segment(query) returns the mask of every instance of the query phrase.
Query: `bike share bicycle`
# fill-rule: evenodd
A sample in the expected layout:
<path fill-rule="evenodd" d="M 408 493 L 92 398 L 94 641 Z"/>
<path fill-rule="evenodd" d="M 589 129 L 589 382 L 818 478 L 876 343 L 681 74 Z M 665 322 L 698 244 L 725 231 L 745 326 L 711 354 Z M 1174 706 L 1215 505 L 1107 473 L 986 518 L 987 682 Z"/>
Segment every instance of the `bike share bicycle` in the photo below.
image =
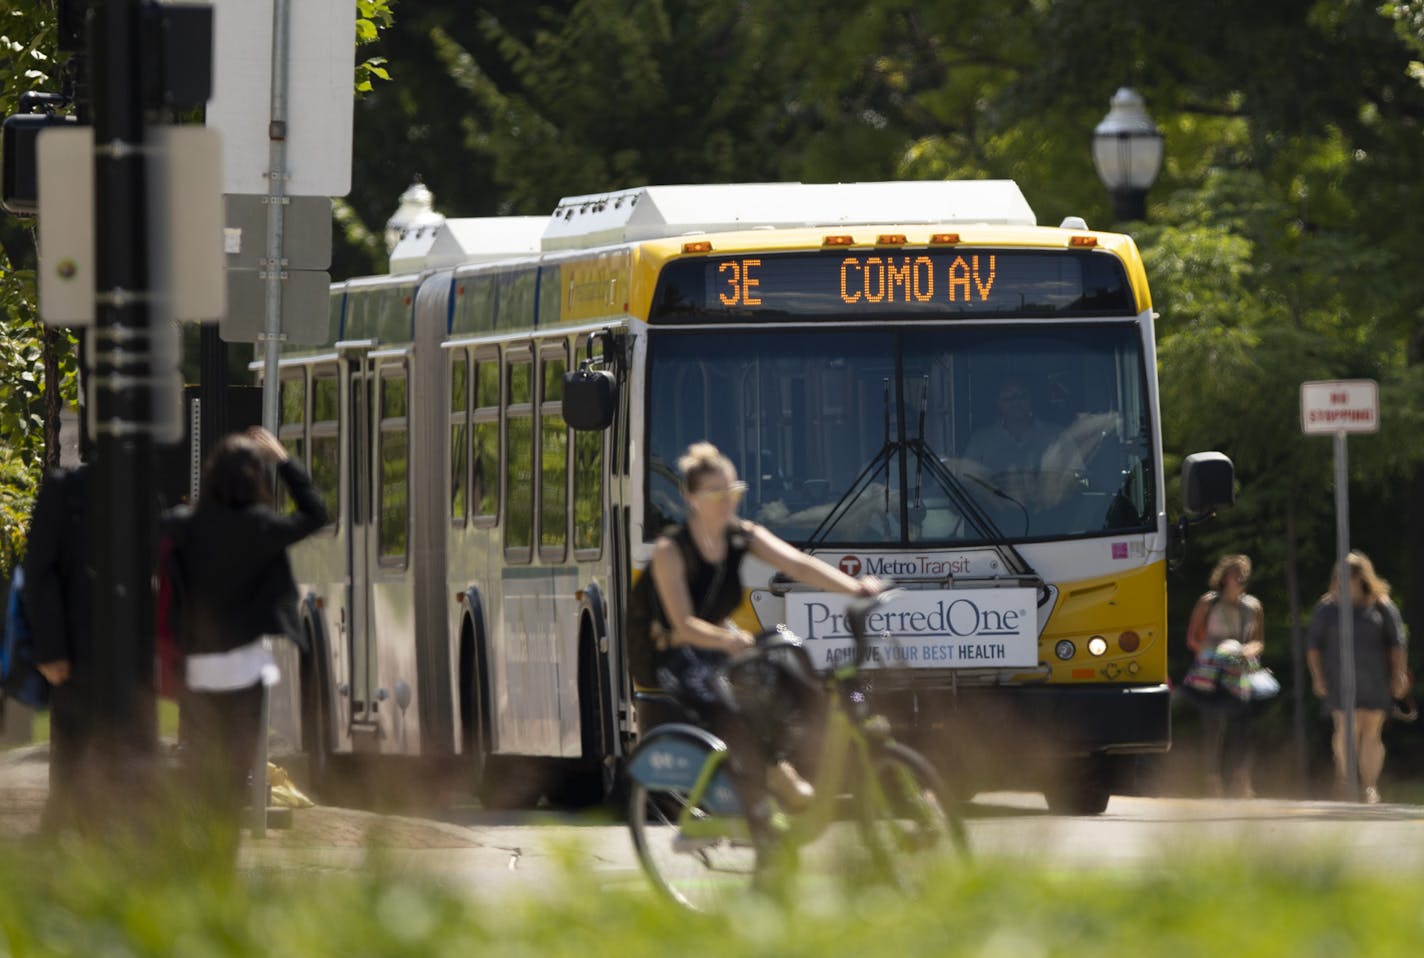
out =
<path fill-rule="evenodd" d="M 738 707 L 767 737 L 772 758 L 799 749 L 814 754 L 815 797 L 803 810 L 778 810 L 779 855 L 789 877 L 801 850 L 832 837 L 838 874 L 908 883 L 927 861 L 951 851 L 966 851 L 964 824 L 932 765 L 922 755 L 892 737 L 887 720 L 870 712 L 858 675 L 868 652 L 867 619 L 876 608 L 901 594 L 896 590 L 853 602 L 847 609 L 855 650 L 852 660 L 818 677 L 799 638 L 784 630 L 765 634 L 755 648 L 734 657 L 721 667 Z M 758 855 L 727 767 L 727 746 L 709 731 L 687 722 L 653 727 L 630 756 L 628 822 L 640 862 L 657 888 L 678 904 L 705 911 L 769 878 L 758 870 Z"/>

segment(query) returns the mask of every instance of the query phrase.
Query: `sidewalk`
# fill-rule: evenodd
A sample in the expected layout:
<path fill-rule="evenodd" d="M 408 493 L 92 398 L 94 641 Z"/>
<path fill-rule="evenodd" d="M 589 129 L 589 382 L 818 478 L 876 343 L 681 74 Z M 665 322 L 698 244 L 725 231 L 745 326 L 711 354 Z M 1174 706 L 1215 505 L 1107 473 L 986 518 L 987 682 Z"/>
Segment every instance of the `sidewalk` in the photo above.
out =
<path fill-rule="evenodd" d="M 262 840 L 246 835 L 243 844 L 254 849 L 358 849 L 385 848 L 417 851 L 481 847 L 481 843 L 474 829 L 437 821 L 318 805 L 293 811 L 291 829 L 268 828 Z M 20 838 L 37 833 L 48 790 L 48 743 L 43 743 L 0 752 L 0 839 Z"/>

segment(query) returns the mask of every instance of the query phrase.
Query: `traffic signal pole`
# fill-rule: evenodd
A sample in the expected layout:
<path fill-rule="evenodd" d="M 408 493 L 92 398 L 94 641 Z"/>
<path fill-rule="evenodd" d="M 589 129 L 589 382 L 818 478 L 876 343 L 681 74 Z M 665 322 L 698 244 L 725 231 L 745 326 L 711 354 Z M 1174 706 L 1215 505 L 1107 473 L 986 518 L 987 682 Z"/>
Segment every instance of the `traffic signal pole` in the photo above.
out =
<path fill-rule="evenodd" d="M 150 583 L 156 557 L 156 501 L 153 494 L 152 319 L 142 53 L 144 46 L 141 0 L 98 0 L 89 32 L 94 138 L 96 317 L 90 358 L 95 459 L 87 489 L 87 517 L 93 585 L 94 720 L 103 737 L 92 757 L 101 782 L 123 789 L 146 789 L 157 744 L 154 692 L 154 601 Z"/>

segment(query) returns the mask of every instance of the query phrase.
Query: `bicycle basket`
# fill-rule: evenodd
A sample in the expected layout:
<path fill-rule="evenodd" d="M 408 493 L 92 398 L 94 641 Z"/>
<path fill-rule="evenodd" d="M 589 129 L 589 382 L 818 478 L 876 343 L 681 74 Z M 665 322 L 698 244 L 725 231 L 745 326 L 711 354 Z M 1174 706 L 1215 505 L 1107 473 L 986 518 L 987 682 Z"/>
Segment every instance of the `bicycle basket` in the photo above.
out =
<path fill-rule="evenodd" d="M 759 649 L 759 654 L 728 665 L 726 676 L 736 708 L 750 728 L 758 734 L 770 755 L 779 758 L 790 754 L 809 730 L 819 723 L 825 694 L 809 655 L 799 643 L 774 639 Z"/>

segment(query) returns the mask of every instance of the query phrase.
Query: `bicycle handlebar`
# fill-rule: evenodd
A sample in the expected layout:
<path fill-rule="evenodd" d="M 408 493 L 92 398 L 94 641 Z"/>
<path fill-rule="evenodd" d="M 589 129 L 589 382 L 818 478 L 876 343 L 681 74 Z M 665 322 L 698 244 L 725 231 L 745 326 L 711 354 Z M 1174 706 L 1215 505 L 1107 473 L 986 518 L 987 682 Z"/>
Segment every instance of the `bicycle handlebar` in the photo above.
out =
<path fill-rule="evenodd" d="M 855 652 L 854 664 L 858 669 L 868 656 L 869 646 L 867 631 L 868 619 L 874 611 L 903 594 L 903 589 L 887 587 L 876 595 L 855 600 L 847 606 L 846 613 L 854 642 Z"/>

